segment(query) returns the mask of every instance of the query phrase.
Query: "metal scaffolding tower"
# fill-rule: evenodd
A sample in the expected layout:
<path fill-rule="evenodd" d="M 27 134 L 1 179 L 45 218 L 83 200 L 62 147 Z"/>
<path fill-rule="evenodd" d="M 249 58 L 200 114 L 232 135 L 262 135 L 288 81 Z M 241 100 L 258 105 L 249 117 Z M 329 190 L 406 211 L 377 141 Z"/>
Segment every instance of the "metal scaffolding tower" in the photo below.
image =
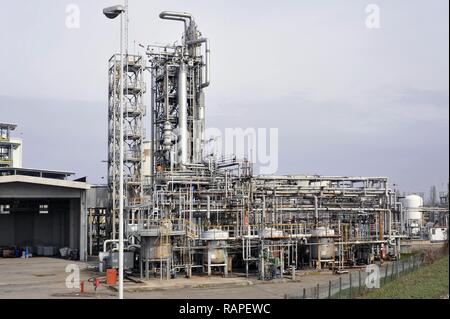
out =
<path fill-rule="evenodd" d="M 22 166 L 15 163 L 14 158 L 14 152 L 20 148 L 20 143 L 12 140 L 11 135 L 11 131 L 15 130 L 17 126 L 12 124 L 8 124 L 0 123 L 0 168 L 6 168 L 10 167 L 18 166 Z"/>
<path fill-rule="evenodd" d="M 125 209 L 126 215 L 132 218 L 133 212 L 133 207 L 142 203 L 143 191 L 143 178 L 142 174 L 143 156 L 143 145 L 145 138 L 145 133 L 143 120 L 146 112 L 143 96 L 146 90 L 143 74 L 146 68 L 145 59 L 137 55 L 123 55 L 124 62 L 124 90 L 123 94 L 124 104 L 123 114 L 124 124 L 124 159 Z M 108 151 L 109 155 L 108 164 L 108 183 L 111 196 L 112 229 L 113 237 L 117 239 L 117 219 L 119 206 L 120 184 L 120 91 L 120 80 L 121 56 L 117 54 L 109 60 L 109 122 L 108 143 L 109 147 Z"/>

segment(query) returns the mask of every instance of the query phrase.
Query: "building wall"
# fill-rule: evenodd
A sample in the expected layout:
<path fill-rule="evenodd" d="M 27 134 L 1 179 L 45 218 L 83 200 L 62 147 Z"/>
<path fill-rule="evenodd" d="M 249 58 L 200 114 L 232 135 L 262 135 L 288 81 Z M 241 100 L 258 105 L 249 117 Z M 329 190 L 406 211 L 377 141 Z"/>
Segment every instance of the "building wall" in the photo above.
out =
<path fill-rule="evenodd" d="M 20 144 L 17 148 L 13 148 L 12 153 L 12 158 L 13 162 L 12 166 L 15 168 L 23 168 L 23 158 L 22 154 L 23 146 L 23 142 L 21 139 L 15 138 L 11 138 L 11 142 L 15 143 Z"/>

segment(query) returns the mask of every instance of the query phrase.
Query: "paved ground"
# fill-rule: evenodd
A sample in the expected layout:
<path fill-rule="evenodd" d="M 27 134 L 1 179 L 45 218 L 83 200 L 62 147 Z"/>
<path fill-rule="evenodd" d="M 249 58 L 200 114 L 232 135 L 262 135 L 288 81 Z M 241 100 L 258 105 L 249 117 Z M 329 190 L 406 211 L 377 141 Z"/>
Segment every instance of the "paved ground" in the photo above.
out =
<path fill-rule="evenodd" d="M 88 283 L 88 279 L 97 275 L 89 269 L 88 264 L 57 259 L 45 258 L 17 259 L 0 259 L 0 299 L 22 299 L 85 298 L 97 298 L 101 299 L 116 298 L 116 291 L 103 285 L 95 292 L 92 284 Z M 338 277 L 328 272 L 319 274 L 300 272 L 295 282 L 289 279 L 280 280 L 272 283 L 262 283 L 254 279 L 249 279 L 242 277 L 224 279 L 219 277 L 206 278 L 180 279 L 163 282 L 156 280 L 152 280 L 146 283 L 136 283 L 128 281 L 125 285 L 125 297 L 129 299 L 234 299 L 275 299 L 284 298 L 286 294 L 299 296 L 304 288 L 314 287 L 318 283 L 325 284 L 330 280 L 334 280 Z M 66 289 L 66 278 L 70 274 L 66 272 L 66 266 L 74 264 L 81 268 L 81 280 L 86 281 L 85 295 L 80 296 L 78 289 Z"/>

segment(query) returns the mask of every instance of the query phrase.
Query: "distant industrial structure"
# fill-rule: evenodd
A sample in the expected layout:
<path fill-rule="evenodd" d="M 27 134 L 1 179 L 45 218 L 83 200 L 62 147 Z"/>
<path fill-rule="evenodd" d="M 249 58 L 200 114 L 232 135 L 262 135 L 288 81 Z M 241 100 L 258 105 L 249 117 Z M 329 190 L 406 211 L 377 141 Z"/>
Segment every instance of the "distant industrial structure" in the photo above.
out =
<path fill-rule="evenodd" d="M 12 137 L 11 132 L 16 129 L 17 125 L 10 124 L 0 123 L 0 168 L 11 167 L 22 168 L 22 140 L 18 138 Z"/>

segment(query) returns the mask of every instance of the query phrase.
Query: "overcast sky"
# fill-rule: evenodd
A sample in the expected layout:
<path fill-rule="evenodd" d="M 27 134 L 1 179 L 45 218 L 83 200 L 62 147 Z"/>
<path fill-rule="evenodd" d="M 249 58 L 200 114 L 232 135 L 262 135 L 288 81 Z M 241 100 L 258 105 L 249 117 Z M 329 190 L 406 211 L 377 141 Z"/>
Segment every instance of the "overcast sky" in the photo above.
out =
<path fill-rule="evenodd" d="M 420 1 L 403 0 L 389 1 L 282 1 L 130 0 L 130 52 L 138 51 L 140 44 L 175 42 L 181 35 L 181 24 L 159 20 L 158 15 L 163 10 L 191 12 L 195 17 L 201 32 L 212 41 L 212 85 L 207 91 L 207 125 L 223 129 L 230 127 L 279 128 L 279 174 L 370 175 L 387 176 L 405 192 L 428 191 L 432 184 L 443 190 L 448 180 L 449 168 L 449 31 L 448 0 Z M 18 123 L 17 135 L 24 139 L 24 164 L 28 167 L 75 171 L 78 176 L 88 176 L 91 183 L 99 183 L 106 174 L 106 168 L 107 106 L 107 60 L 119 47 L 119 23 L 103 17 L 101 10 L 115 1 L 3 0 L 0 18 L 1 61 L 0 68 L 0 121 Z M 381 29 L 367 29 L 366 5 L 376 3 L 381 10 Z M 80 29 L 66 28 L 66 6 L 73 3 L 80 7 Z"/>

